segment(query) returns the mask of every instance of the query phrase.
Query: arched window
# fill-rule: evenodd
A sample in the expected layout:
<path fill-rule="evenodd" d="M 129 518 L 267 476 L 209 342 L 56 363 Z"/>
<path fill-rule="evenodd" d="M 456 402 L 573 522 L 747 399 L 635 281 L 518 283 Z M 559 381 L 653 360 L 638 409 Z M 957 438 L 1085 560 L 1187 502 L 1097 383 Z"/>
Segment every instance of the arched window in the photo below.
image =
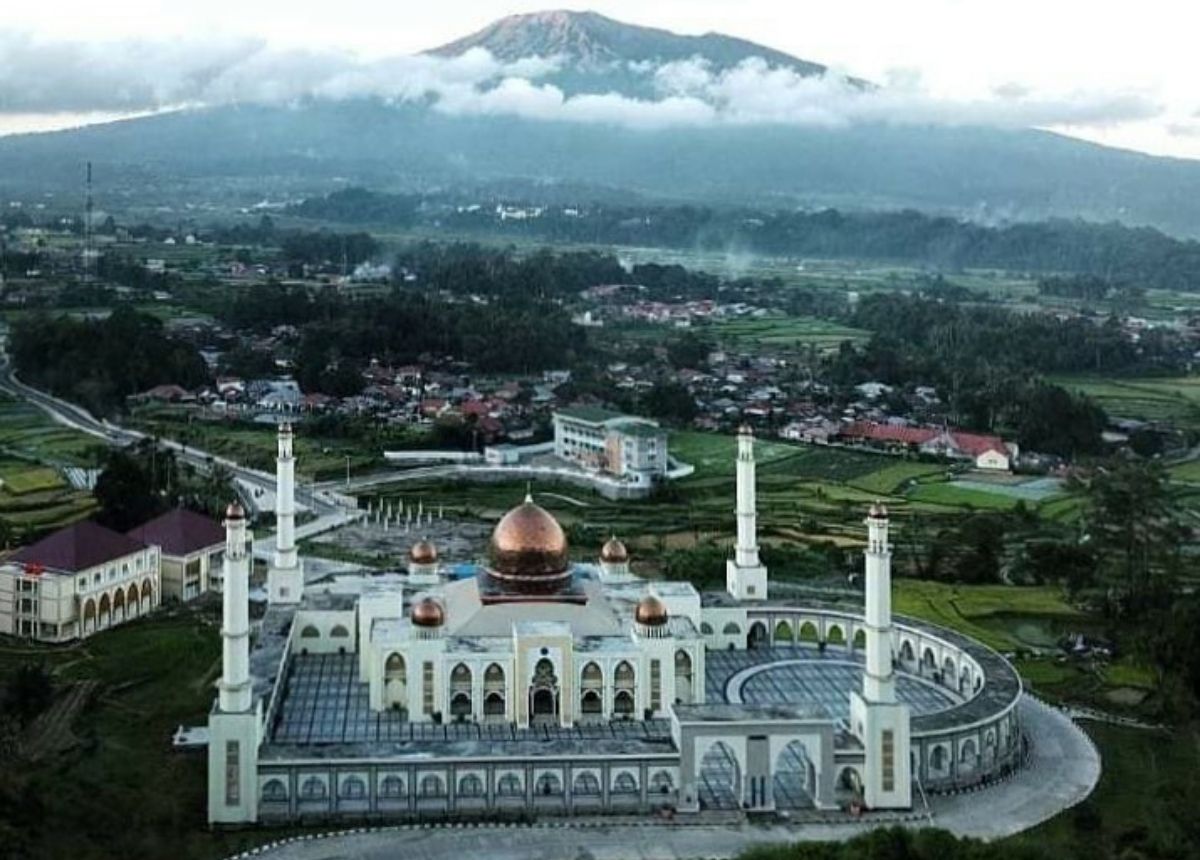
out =
<path fill-rule="evenodd" d="M 440 797 L 445 795 L 445 789 L 443 781 L 439 776 L 432 774 L 426 774 L 421 780 L 419 784 L 420 788 L 420 795 L 424 797 Z"/>
<path fill-rule="evenodd" d="M 380 784 L 379 791 L 381 797 L 391 799 L 399 798 L 405 796 L 405 783 L 401 777 L 394 775 L 390 775 L 383 778 Z"/>
<path fill-rule="evenodd" d="M 333 627 L 330 632 L 330 638 L 349 638 L 349 631 L 345 626 L 338 624 Z"/>
<path fill-rule="evenodd" d="M 599 665 L 594 662 L 590 662 L 584 666 L 581 675 L 582 687 L 603 687 L 603 676 Z"/>
<path fill-rule="evenodd" d="M 404 681 L 406 678 L 406 666 L 403 656 L 398 653 L 393 653 L 388 656 L 385 665 L 385 679 Z"/>
<path fill-rule="evenodd" d="M 652 793 L 667 794 L 674 788 L 673 781 L 670 773 L 666 771 L 658 771 L 652 778 L 650 784 L 650 789 Z"/>
<path fill-rule="evenodd" d="M 631 693 L 627 690 L 619 690 L 614 697 L 614 713 L 619 716 L 624 717 L 628 717 L 632 715 L 634 711 L 634 699 Z"/>
<path fill-rule="evenodd" d="M 517 774 L 509 772 L 501 776 L 497 784 L 497 793 L 501 796 L 519 796 L 523 794 L 522 782 L 520 776 Z"/>
<path fill-rule="evenodd" d="M 476 798 L 481 797 L 484 793 L 484 788 L 482 780 L 476 775 L 470 774 L 463 777 L 459 780 L 458 791 L 459 796 L 465 798 Z"/>
<path fill-rule="evenodd" d="M 364 781 L 358 776 L 349 776 L 342 781 L 340 789 L 340 797 L 344 799 L 363 799 L 366 795 L 366 786 Z"/>
<path fill-rule="evenodd" d="M 575 778 L 573 788 L 573 794 L 583 796 L 595 796 L 601 794 L 601 787 L 598 779 L 594 773 L 590 772 L 581 772 Z"/>
<path fill-rule="evenodd" d="M 613 792 L 619 794 L 636 794 L 638 791 L 638 786 L 636 778 L 630 772 L 621 772 L 615 779 L 613 785 Z"/>
<path fill-rule="evenodd" d="M 700 626 L 700 631 L 702 635 L 711 636 L 714 632 L 713 627 L 707 622 L 702 622 Z"/>
<path fill-rule="evenodd" d="M 617 666 L 614 672 L 614 683 L 617 688 L 632 688 L 635 682 L 635 674 L 632 665 L 626 661 L 621 661 Z"/>
<path fill-rule="evenodd" d="M 288 800 L 288 791 L 287 786 L 283 780 L 279 779 L 270 779 L 264 785 L 262 791 L 262 800 L 265 802 L 282 802 Z"/>
<path fill-rule="evenodd" d="M 485 688 L 492 689 L 498 687 L 503 687 L 505 682 L 505 674 L 503 669 L 499 664 L 491 663 L 485 671 L 484 678 Z"/>
<path fill-rule="evenodd" d="M 741 631 L 740 626 L 733 622 L 729 622 L 724 625 L 723 630 L 723 635 L 740 635 Z"/>
<path fill-rule="evenodd" d="M 557 774 L 550 772 L 544 772 L 537 777 L 535 785 L 535 793 L 540 796 L 549 796 L 560 795 L 562 792 L 562 784 L 561 780 Z"/>
<path fill-rule="evenodd" d="M 320 637 L 320 630 L 315 626 L 310 624 L 304 627 L 301 632 L 301 638 L 309 639 L 318 638 Z"/>
<path fill-rule="evenodd" d="M 310 776 L 302 783 L 300 795 L 302 800 L 321 800 L 326 798 L 327 794 L 327 788 L 323 780 L 314 776 Z"/>

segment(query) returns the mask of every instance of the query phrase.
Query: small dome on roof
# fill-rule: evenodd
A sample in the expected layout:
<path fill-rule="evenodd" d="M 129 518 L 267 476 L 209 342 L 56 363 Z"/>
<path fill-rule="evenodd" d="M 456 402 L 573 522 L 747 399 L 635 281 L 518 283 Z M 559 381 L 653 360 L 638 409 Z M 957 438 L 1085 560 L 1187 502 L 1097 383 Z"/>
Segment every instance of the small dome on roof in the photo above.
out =
<path fill-rule="evenodd" d="M 445 615 L 443 608 L 437 601 L 430 597 L 426 597 L 413 605 L 411 612 L 411 620 L 414 625 L 422 627 L 438 627 L 444 623 Z"/>
<path fill-rule="evenodd" d="M 635 612 L 635 621 L 639 624 L 653 627 L 665 625 L 668 619 L 668 612 L 666 607 L 659 598 L 651 594 L 647 594 L 639 600 Z"/>
<path fill-rule="evenodd" d="M 626 546 L 613 535 L 602 547 L 600 558 L 602 562 L 611 563 L 623 563 L 628 561 L 628 552 Z"/>
<path fill-rule="evenodd" d="M 239 520 L 244 519 L 245 515 L 244 510 L 240 504 L 236 501 L 229 504 L 226 509 L 225 516 L 227 520 Z"/>
<path fill-rule="evenodd" d="M 738 434 L 744 436 L 754 436 L 754 430 L 748 422 L 743 421 L 738 430 Z"/>
<path fill-rule="evenodd" d="M 409 551 L 409 557 L 411 562 L 415 564 L 435 564 L 438 559 L 438 553 L 435 544 L 426 537 L 413 544 Z"/>
<path fill-rule="evenodd" d="M 869 515 L 874 518 L 881 519 L 885 519 L 889 516 L 886 508 L 882 502 L 877 501 L 870 506 Z"/>

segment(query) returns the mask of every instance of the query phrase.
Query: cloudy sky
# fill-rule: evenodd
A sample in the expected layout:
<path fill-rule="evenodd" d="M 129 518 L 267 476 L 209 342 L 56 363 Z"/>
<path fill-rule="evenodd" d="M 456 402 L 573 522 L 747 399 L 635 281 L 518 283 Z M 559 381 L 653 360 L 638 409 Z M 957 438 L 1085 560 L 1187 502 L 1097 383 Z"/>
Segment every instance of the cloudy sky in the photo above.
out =
<path fill-rule="evenodd" d="M 1200 11 L 1182 0 L 1005 0 L 597 0 L 586 7 L 625 21 L 696 34 L 711 30 L 743 37 L 885 85 L 868 96 L 833 81 L 812 81 L 751 65 L 723 74 L 686 62 L 653 73 L 658 97 L 652 102 L 605 96 L 570 98 L 538 79 L 548 66 L 532 60 L 507 66 L 482 55 L 451 62 L 412 58 L 414 53 L 464 35 L 506 14 L 547 8 L 518 0 L 444 0 L 438 3 L 306 0 L 109 0 L 102 4 L 62 0 L 54 4 L 7 4 L 0 22 L 0 133 L 51 128 L 182 105 L 254 100 L 284 101 L 311 94 L 332 98 L 369 94 L 399 99 L 422 98 L 449 112 L 507 112 L 551 120 L 645 125 L 767 122 L 829 124 L 871 121 L 1038 125 L 1118 146 L 1200 159 L 1200 53 L 1195 47 Z"/>

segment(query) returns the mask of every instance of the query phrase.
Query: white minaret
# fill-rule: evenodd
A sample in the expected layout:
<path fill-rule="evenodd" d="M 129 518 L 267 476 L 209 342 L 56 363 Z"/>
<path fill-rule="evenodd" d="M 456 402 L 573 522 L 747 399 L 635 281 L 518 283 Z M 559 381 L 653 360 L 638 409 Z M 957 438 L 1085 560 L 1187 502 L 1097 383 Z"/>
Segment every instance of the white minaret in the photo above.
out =
<path fill-rule="evenodd" d="M 888 514 L 882 504 L 875 503 L 867 516 L 868 544 L 865 553 L 865 601 L 864 624 L 866 648 L 862 692 L 851 692 L 851 728 L 864 745 L 863 799 L 868 808 L 911 808 L 910 711 L 908 705 L 896 701 L 892 649 L 890 546 L 888 535 Z"/>
<path fill-rule="evenodd" d="M 737 539 L 734 558 L 727 562 L 727 590 L 735 598 L 741 600 L 766 600 L 768 588 L 767 570 L 759 560 L 756 528 L 756 473 L 753 430 L 745 423 L 738 430 L 738 446 L 736 466 L 736 503 Z"/>
<path fill-rule="evenodd" d="M 270 604 L 294 604 L 300 602 L 304 584 L 302 567 L 295 544 L 295 466 L 293 430 L 289 422 L 279 427 L 278 438 L 275 511 L 276 515 L 276 545 L 273 561 L 268 571 L 268 596 Z"/>
<path fill-rule="evenodd" d="M 257 762 L 261 722 L 261 702 L 255 700 L 250 669 L 249 576 L 250 568 L 245 517 L 241 505 L 231 504 L 226 513 L 226 545 L 223 573 L 222 674 L 218 684 L 218 705 L 209 715 L 208 767 L 209 819 L 210 823 L 248 823 L 257 820 Z"/>

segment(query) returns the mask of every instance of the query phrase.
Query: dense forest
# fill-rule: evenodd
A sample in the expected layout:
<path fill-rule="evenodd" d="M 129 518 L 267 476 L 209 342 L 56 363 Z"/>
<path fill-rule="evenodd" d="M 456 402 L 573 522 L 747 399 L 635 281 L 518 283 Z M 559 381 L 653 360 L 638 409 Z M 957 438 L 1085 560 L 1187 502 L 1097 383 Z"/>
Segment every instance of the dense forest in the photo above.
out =
<path fill-rule="evenodd" d="M 204 384 L 209 376 L 203 359 L 193 347 L 168 336 L 156 318 L 119 305 L 107 318 L 99 320 L 80 320 L 62 316 L 36 315 L 23 320 L 13 328 L 10 351 L 16 371 L 23 381 L 79 403 L 99 414 L 108 414 L 122 405 L 126 397 L 160 384 L 173 383 L 191 388 Z"/>
<path fill-rule="evenodd" d="M 713 208 L 702 206 L 632 206 L 548 207 L 536 218 L 497 220 L 492 207 L 450 207 L 408 195 L 390 195 L 358 189 L 349 189 L 303 202 L 289 211 L 297 216 L 349 223 L 435 224 L 454 232 L 488 232 L 553 241 L 744 251 L 798 257 L 902 262 L 946 269 L 977 268 L 1043 273 L 1071 272 L 1092 275 L 1110 283 L 1189 291 L 1200 290 L 1200 242 L 1172 238 L 1158 230 L 1062 219 L 994 227 L 910 210 L 886 212 L 794 211 Z"/>

